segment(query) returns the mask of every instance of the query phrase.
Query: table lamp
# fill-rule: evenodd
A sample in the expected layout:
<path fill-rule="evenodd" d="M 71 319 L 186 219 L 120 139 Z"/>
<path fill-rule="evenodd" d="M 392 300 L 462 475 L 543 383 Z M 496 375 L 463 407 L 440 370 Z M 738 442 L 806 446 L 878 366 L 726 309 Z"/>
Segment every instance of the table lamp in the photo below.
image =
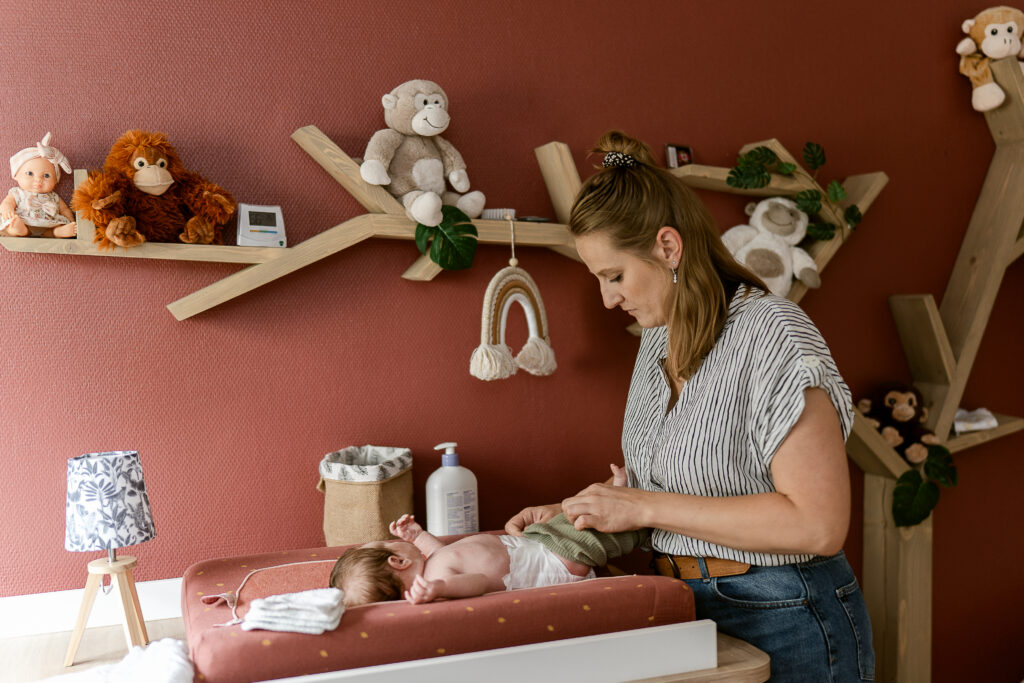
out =
<path fill-rule="evenodd" d="M 68 551 L 108 550 L 108 557 L 94 560 L 88 564 L 88 577 L 82 602 L 65 659 L 64 666 L 72 665 L 97 593 L 105 575 L 111 575 L 111 585 L 116 584 L 120 594 L 124 615 L 125 634 L 129 649 L 136 645 L 145 645 L 149 642 L 134 582 L 133 571 L 137 564 L 136 557 L 116 555 L 116 549 L 144 542 L 155 537 L 155 530 L 138 451 L 114 451 L 83 454 L 68 460 L 65 546 Z"/>

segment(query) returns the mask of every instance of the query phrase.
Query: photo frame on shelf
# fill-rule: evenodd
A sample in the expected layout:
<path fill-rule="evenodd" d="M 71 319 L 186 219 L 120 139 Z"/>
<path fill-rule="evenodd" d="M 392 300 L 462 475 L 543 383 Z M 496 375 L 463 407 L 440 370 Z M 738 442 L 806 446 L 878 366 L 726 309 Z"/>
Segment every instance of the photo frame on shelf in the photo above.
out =
<path fill-rule="evenodd" d="M 672 144 L 666 144 L 666 159 L 668 168 L 678 168 L 693 163 L 694 160 L 692 147 L 686 145 Z"/>

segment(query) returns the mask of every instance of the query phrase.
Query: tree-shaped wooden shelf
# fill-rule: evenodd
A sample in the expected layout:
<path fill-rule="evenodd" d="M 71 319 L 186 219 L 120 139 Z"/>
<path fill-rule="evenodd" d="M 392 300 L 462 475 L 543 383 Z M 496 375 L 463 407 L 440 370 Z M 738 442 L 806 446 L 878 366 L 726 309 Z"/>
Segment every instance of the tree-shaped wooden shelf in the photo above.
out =
<path fill-rule="evenodd" d="M 286 248 L 263 248 L 211 245 L 148 243 L 129 249 L 98 250 L 92 242 L 94 230 L 92 223 L 79 217 L 77 239 L 53 239 L 0 237 L 0 245 L 11 251 L 140 258 L 150 258 L 254 264 L 168 305 L 168 309 L 179 320 L 193 316 L 372 237 L 415 240 L 416 224 L 406 216 L 403 206 L 382 187 L 370 185 L 360 178 L 358 165 L 315 126 L 306 126 L 295 131 L 291 137 L 308 153 L 368 211 L 330 228 L 296 245 Z M 570 258 L 579 260 L 565 225 L 550 223 L 519 223 L 515 224 L 517 246 L 545 246 Z M 477 220 L 472 221 L 477 230 L 478 243 L 508 244 L 510 240 L 509 223 L 504 220 Z M 435 278 L 443 270 L 426 256 L 420 256 L 402 275 L 408 280 L 425 281 Z M 85 180 L 86 171 L 75 170 L 75 185 Z"/>
<path fill-rule="evenodd" d="M 1024 186 L 1024 77 L 1015 57 L 991 63 L 993 75 L 1008 97 L 1000 107 L 984 114 L 996 148 L 940 306 L 931 295 L 895 295 L 889 302 L 913 381 L 930 407 L 928 426 L 951 452 L 958 452 L 1024 429 L 1024 419 L 997 414 L 998 427 L 955 436 L 951 429 L 1007 266 L 1024 254 L 1024 194 L 1019 189 Z M 923 681 L 931 679 L 931 627 L 933 514 L 915 527 L 896 527 L 891 512 L 895 481 L 910 467 L 858 413 L 846 450 L 865 473 L 863 581 L 875 638 L 878 681 Z"/>

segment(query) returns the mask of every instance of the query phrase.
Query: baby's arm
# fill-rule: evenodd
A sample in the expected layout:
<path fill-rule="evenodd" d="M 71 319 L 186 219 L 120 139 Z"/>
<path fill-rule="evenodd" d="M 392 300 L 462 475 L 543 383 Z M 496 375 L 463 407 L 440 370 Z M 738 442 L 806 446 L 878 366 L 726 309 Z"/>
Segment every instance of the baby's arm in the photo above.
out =
<path fill-rule="evenodd" d="M 64 200 L 58 197 L 59 207 L 59 213 L 70 221 L 75 221 L 75 216 L 69 207 L 64 201 Z"/>
<path fill-rule="evenodd" d="M 16 197 L 12 194 L 8 194 L 0 204 L 0 216 L 5 220 L 9 220 L 13 218 L 15 214 L 16 204 Z"/>
<path fill-rule="evenodd" d="M 444 545 L 434 536 L 424 530 L 414 519 L 413 515 L 406 514 L 389 525 L 389 531 L 395 536 L 405 541 L 413 543 L 427 558 Z"/>
<path fill-rule="evenodd" d="M 406 600 L 413 604 L 430 602 L 438 598 L 462 598 L 479 596 L 486 592 L 489 585 L 489 578 L 483 574 L 475 574 L 454 574 L 444 579 L 426 580 L 422 574 L 416 576 L 412 585 L 405 595 Z"/>

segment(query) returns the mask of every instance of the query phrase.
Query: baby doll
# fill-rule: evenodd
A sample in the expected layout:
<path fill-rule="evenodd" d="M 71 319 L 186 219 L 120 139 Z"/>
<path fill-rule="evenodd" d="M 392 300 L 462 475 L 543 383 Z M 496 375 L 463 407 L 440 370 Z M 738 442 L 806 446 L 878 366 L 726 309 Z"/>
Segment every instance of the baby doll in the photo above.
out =
<path fill-rule="evenodd" d="M 370 542 L 348 550 L 340 557 L 331 573 L 330 586 L 343 590 L 346 607 L 351 607 L 386 600 L 405 599 L 414 604 L 430 602 L 439 598 L 473 597 L 489 592 L 576 582 L 594 576 L 593 567 L 605 564 L 607 560 L 628 553 L 647 538 L 647 530 L 605 533 L 591 529 L 577 530 L 562 513 L 547 522 L 529 525 L 522 536 L 483 534 L 470 535 L 446 545 L 419 525 L 411 515 L 404 515 L 388 527 L 391 533 L 402 540 Z M 626 485 L 626 471 L 613 465 L 613 485 Z"/>
<path fill-rule="evenodd" d="M 70 173 L 71 167 L 66 157 L 57 149 L 48 145 L 52 135 L 48 131 L 41 141 L 34 146 L 23 149 L 10 158 L 12 178 L 18 182 L 18 187 L 12 188 L 0 204 L 0 234 L 12 236 L 37 236 L 66 238 L 76 236 L 75 216 L 66 203 L 53 191 L 60 178 L 60 169 Z"/>

